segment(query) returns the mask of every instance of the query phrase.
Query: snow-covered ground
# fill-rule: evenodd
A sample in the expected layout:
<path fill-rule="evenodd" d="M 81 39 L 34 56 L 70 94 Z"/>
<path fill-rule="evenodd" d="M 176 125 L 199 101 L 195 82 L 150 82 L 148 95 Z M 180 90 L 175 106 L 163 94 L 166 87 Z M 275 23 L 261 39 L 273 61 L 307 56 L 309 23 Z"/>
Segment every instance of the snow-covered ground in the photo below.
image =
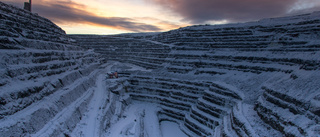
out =
<path fill-rule="evenodd" d="M 159 104 L 136 101 L 132 101 L 129 105 L 125 107 L 124 111 L 119 113 L 114 114 L 110 119 L 110 128 L 104 130 L 102 125 L 104 113 L 103 109 L 113 107 L 108 105 L 109 106 L 104 107 L 108 101 L 112 98 L 117 95 L 110 93 L 109 89 L 111 85 L 117 84 L 118 79 L 110 79 L 106 77 L 106 73 L 108 72 L 125 68 L 130 71 L 144 71 L 148 72 L 150 71 L 132 64 L 116 62 L 112 62 L 107 64 L 106 63 L 106 68 L 98 72 L 102 73 L 97 77 L 96 84 L 95 88 L 93 88 L 93 95 L 91 100 L 87 107 L 87 109 L 82 118 L 80 122 L 79 122 L 71 135 L 74 136 L 80 136 L 87 137 L 91 136 L 118 137 L 138 137 L 142 136 L 157 137 L 178 137 L 176 136 L 183 137 L 187 136 L 180 129 L 178 124 L 173 122 L 167 121 L 163 121 L 159 124 L 158 111 L 162 109 L 160 108 Z"/>
<path fill-rule="evenodd" d="M 106 131 L 106 137 L 138 137 L 142 136 L 155 137 L 187 137 L 187 135 L 182 132 L 177 123 L 169 121 L 163 121 L 159 123 L 158 114 L 157 116 L 157 111 L 159 111 L 159 106 L 160 105 L 151 103 L 133 101 L 128 107 L 116 123 L 112 124 L 111 128 Z"/>
<path fill-rule="evenodd" d="M 102 112 L 101 108 L 103 107 L 105 102 L 104 101 L 109 98 L 109 97 L 105 89 L 105 76 L 102 74 L 100 74 L 97 79 L 96 84 L 96 88 L 92 89 L 94 90 L 93 99 L 92 97 L 91 101 L 88 106 L 87 113 L 84 114 L 84 116 L 81 121 L 79 127 L 79 129 L 76 128 L 75 131 L 82 132 L 80 133 L 84 135 L 82 136 L 100 136 L 100 130 L 101 132 L 100 126 L 100 122 L 103 115 Z"/>
<path fill-rule="evenodd" d="M 183 133 L 179 127 L 179 125 L 177 123 L 169 121 L 162 121 L 160 124 L 161 129 L 163 137 L 189 137 L 184 133 Z"/>
<path fill-rule="evenodd" d="M 120 118 L 116 123 L 112 124 L 111 128 L 107 130 L 107 135 L 105 136 L 111 137 L 118 136 L 129 137 L 148 136 L 157 137 L 161 136 L 161 131 L 159 125 L 159 121 L 157 115 L 157 109 L 158 105 L 154 104 L 147 103 L 141 102 L 132 102 L 124 112 Z"/>
<path fill-rule="evenodd" d="M 147 136 L 151 137 L 184 136 L 320 136 L 320 91 L 320 70 L 319 12 L 290 17 L 260 20 L 256 22 L 209 26 L 192 26 L 161 33 L 115 35 L 115 36 L 84 35 L 67 36 L 64 31 L 49 20 L 24 10 L 0 2 L 1 19 L 0 58 L 0 136 L 27 136 L 44 137 L 59 136 L 92 137 L 99 136 L 106 137 L 131 136 L 138 137 Z M 120 77 L 116 79 L 108 79 L 106 73 L 118 71 Z M 80 46 L 74 46 L 76 41 Z"/>

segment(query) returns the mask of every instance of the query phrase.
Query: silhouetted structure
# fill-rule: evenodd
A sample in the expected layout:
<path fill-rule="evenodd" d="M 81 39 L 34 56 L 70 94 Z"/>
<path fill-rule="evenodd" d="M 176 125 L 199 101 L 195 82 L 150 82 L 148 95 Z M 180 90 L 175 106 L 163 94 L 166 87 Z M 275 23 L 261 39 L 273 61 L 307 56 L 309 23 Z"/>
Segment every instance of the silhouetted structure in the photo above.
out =
<path fill-rule="evenodd" d="M 25 2 L 24 5 L 24 9 L 27 10 L 31 12 L 31 0 L 28 1 L 30 2 Z"/>

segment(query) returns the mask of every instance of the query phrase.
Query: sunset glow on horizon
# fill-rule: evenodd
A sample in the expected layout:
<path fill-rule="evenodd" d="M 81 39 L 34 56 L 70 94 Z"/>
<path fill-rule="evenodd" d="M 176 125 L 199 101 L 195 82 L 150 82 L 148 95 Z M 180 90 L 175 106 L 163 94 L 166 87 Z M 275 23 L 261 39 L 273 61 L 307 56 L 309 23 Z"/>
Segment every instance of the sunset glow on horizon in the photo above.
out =
<path fill-rule="evenodd" d="M 124 33 L 147 32 L 157 32 L 166 31 L 196 24 L 221 24 L 237 22 L 242 22 L 258 20 L 264 18 L 276 17 L 289 15 L 300 14 L 320 10 L 320 0 L 233 0 L 190 0 L 186 1 L 182 0 L 93 0 L 89 1 L 83 0 L 32 0 L 32 12 L 49 19 L 66 31 L 67 34 L 115 34 Z M 17 7 L 23 8 L 23 3 L 29 0 L 2 0 L 6 3 L 11 4 Z"/>

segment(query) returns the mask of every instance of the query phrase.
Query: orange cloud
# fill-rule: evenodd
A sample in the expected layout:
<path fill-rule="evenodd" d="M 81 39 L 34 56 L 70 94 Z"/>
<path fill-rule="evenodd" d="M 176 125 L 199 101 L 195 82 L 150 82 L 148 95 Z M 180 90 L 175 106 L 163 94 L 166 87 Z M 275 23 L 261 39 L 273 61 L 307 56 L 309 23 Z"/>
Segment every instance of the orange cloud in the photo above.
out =
<path fill-rule="evenodd" d="M 54 22 L 60 24 L 75 24 L 79 23 L 111 28 L 115 28 L 135 32 L 157 31 L 161 31 L 162 29 L 156 26 L 140 22 L 132 18 L 124 17 L 105 17 L 99 16 L 93 13 L 89 12 L 89 8 L 85 5 L 81 4 L 68 0 L 69 1 L 60 0 L 56 1 L 40 0 L 34 0 L 33 3 L 33 11 L 44 17 L 48 18 Z M 7 2 L 11 4 L 17 5 L 24 2 L 24 0 L 19 0 L 12 2 Z"/>
<path fill-rule="evenodd" d="M 176 22 L 158 19 L 159 18 L 147 17 L 136 17 L 136 19 L 140 20 L 144 20 L 145 22 L 149 22 L 155 24 L 155 25 L 160 27 L 161 28 L 168 30 L 176 29 L 182 27 L 188 26 L 192 24 L 184 23 Z"/>

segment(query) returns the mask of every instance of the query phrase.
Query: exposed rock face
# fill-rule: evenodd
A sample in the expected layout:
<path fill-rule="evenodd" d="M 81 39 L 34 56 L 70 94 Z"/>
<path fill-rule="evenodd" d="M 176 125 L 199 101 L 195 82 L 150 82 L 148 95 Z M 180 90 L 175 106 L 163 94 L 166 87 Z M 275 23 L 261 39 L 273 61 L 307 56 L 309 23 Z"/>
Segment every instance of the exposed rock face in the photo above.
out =
<path fill-rule="evenodd" d="M 167 120 L 176 121 L 184 132 L 191 136 L 267 136 L 274 135 L 295 136 L 312 136 L 320 134 L 319 114 L 320 78 L 319 70 L 320 64 L 320 30 L 320 12 L 296 16 L 261 20 L 257 22 L 238 24 L 208 26 L 193 26 L 156 34 L 129 34 L 109 36 L 75 35 L 71 35 L 82 47 L 91 48 L 100 53 L 109 60 L 114 60 L 131 63 L 153 70 L 149 72 L 138 72 L 131 75 L 128 80 L 130 84 L 128 90 L 132 99 L 159 103 L 163 107 L 159 114 L 160 120 Z"/>
<path fill-rule="evenodd" d="M 155 103 L 161 106 L 157 114 L 159 121 L 173 121 L 179 124 L 180 128 L 190 136 L 320 136 L 320 75 L 319 70 L 320 62 L 320 12 L 290 17 L 267 19 L 250 23 L 210 26 L 193 26 L 158 34 L 129 34 L 109 36 L 75 35 L 67 36 L 63 30 L 45 18 L 0 2 L 0 42 L 0 135 L 7 136 L 58 136 L 83 135 L 81 128 L 86 128 L 85 124 L 98 121 L 98 128 L 93 135 L 102 135 L 121 114 L 127 105 L 136 100 L 148 103 Z M 103 72 L 110 70 L 117 65 L 104 64 L 104 60 L 112 60 L 134 64 L 149 70 L 147 71 L 133 70 L 119 71 L 121 78 L 113 81 L 103 81 Z M 141 128 L 144 129 L 143 119 L 138 119 Z M 72 39 L 77 40 L 78 46 L 72 43 Z M 90 115 L 90 111 L 100 113 Z M 120 70 L 127 70 L 124 68 L 116 68 Z M 141 130 L 140 135 L 145 135 Z"/>
<path fill-rule="evenodd" d="M 0 136 L 27 136 L 38 132 L 62 113 L 67 110 L 70 115 L 65 117 L 65 123 L 60 127 L 67 127 L 71 132 L 77 122 L 76 121 L 80 121 L 82 114 L 86 108 L 88 102 L 92 96 L 92 91 L 88 90 L 95 85 L 95 81 L 98 70 L 99 62 L 98 55 L 91 51 L 87 51 L 80 47 L 72 45 L 64 31 L 47 19 L 18 8 L 0 2 L 0 16 L 1 20 L 0 25 L 0 94 Z M 57 135 L 62 134 L 61 130 L 57 130 Z M 74 105 L 76 101 L 77 105 Z"/>

